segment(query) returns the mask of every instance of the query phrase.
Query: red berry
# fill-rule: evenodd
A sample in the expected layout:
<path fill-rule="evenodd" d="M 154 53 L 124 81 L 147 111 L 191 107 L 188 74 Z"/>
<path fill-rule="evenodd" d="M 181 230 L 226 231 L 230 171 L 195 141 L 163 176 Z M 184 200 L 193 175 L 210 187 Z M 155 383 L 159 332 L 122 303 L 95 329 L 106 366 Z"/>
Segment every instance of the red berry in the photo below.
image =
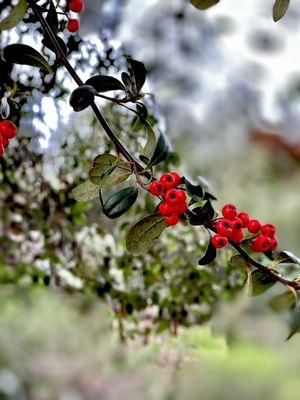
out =
<path fill-rule="evenodd" d="M 179 198 L 181 197 L 181 194 L 179 194 L 180 191 L 176 189 L 169 189 L 166 193 L 164 197 L 165 202 L 171 205 L 175 205 L 179 203 L 180 202 Z"/>
<path fill-rule="evenodd" d="M 69 32 L 74 33 L 78 31 L 79 27 L 79 20 L 75 19 L 69 19 L 68 23 L 67 24 L 67 28 Z"/>
<path fill-rule="evenodd" d="M 243 228 L 243 224 L 241 219 L 239 217 L 235 217 L 232 221 L 233 227 L 234 229 L 238 230 Z"/>
<path fill-rule="evenodd" d="M 259 251 L 255 243 L 256 242 L 252 242 L 249 247 L 250 247 L 250 249 L 254 252 L 260 252 L 260 249 Z"/>
<path fill-rule="evenodd" d="M 177 189 L 178 202 L 182 203 L 186 201 L 186 195 L 185 191 L 181 190 L 182 189 Z"/>
<path fill-rule="evenodd" d="M 170 205 L 164 202 L 162 202 L 159 206 L 159 211 L 162 216 L 166 216 L 170 215 L 170 214 L 175 212 L 177 207 L 175 206 Z"/>
<path fill-rule="evenodd" d="M 248 224 L 248 229 L 250 233 L 256 233 L 260 230 L 261 226 L 260 222 L 259 221 L 254 219 L 255 220 L 250 220 Z"/>
<path fill-rule="evenodd" d="M 271 242 L 269 248 L 269 250 L 274 251 L 276 248 L 278 244 L 278 242 L 276 238 L 277 237 L 272 237 L 270 238 Z"/>
<path fill-rule="evenodd" d="M 70 10 L 73 12 L 78 13 L 82 12 L 84 8 L 84 4 L 82 0 L 72 0 L 69 5 Z"/>
<path fill-rule="evenodd" d="M 243 238 L 243 230 L 241 229 L 234 229 L 231 235 L 230 234 L 230 238 L 233 242 L 237 243 L 241 242 L 241 241 Z"/>
<path fill-rule="evenodd" d="M 172 215 L 166 217 L 165 220 L 167 224 L 167 225 L 172 226 L 176 225 L 179 222 L 180 218 L 178 214 L 174 213 L 170 214 Z"/>
<path fill-rule="evenodd" d="M 170 173 L 166 173 L 162 175 L 160 179 L 160 183 L 161 183 L 164 189 L 171 189 L 175 187 L 176 185 L 176 178 Z"/>
<path fill-rule="evenodd" d="M 182 202 L 179 202 L 175 207 L 175 209 L 176 213 L 180 214 L 184 214 L 185 213 L 187 209 L 187 205 L 186 201 Z"/>
<path fill-rule="evenodd" d="M 216 230 L 220 235 L 227 236 L 227 237 L 231 235 L 233 231 L 233 225 L 231 221 L 227 219 L 221 219 L 217 221 L 215 225 Z"/>
<path fill-rule="evenodd" d="M 276 230 L 275 226 L 271 224 L 266 224 L 262 226 L 261 225 L 261 230 L 262 234 L 263 234 L 271 238 L 275 236 Z"/>
<path fill-rule="evenodd" d="M 235 218 L 237 215 L 237 207 L 235 205 L 229 204 L 227 205 L 225 205 L 222 210 L 222 213 L 224 217 L 231 220 Z"/>
<path fill-rule="evenodd" d="M 218 234 L 212 237 L 212 244 L 216 249 L 220 249 L 228 245 L 228 239 L 225 237 L 219 234 Z"/>
<path fill-rule="evenodd" d="M 4 153 L 4 148 L 1 142 L 0 145 L 0 155 L 1 157 Z"/>
<path fill-rule="evenodd" d="M 247 228 L 248 226 L 248 224 L 250 220 L 249 214 L 245 212 L 242 212 L 238 214 L 238 218 L 240 218 L 242 220 L 243 228 Z"/>
<path fill-rule="evenodd" d="M 252 247 L 258 252 L 264 252 L 270 249 L 271 239 L 268 237 L 264 235 L 259 235 L 255 240 Z"/>
<path fill-rule="evenodd" d="M 181 183 L 181 177 L 179 173 L 175 171 L 171 173 L 174 177 L 175 179 L 175 186 L 179 186 Z"/>
<path fill-rule="evenodd" d="M 4 148 L 4 149 L 8 146 L 9 142 L 9 140 L 3 137 L 1 138 L 0 136 L 0 142 Z"/>
<path fill-rule="evenodd" d="M 159 196 L 163 194 L 163 188 L 160 182 L 158 181 L 152 181 L 150 185 L 148 191 L 149 189 L 149 192 L 156 196 Z"/>
<path fill-rule="evenodd" d="M 0 133 L 4 139 L 12 139 L 17 133 L 17 128 L 15 124 L 11 121 L 7 120 L 5 120 L 0 123 Z"/>

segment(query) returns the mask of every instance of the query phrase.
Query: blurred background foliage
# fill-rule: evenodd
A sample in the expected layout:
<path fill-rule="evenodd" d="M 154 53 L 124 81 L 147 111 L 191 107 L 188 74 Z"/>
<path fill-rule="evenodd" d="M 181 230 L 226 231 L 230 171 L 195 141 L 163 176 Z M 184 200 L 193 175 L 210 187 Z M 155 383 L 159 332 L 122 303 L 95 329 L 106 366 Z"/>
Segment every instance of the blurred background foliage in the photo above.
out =
<path fill-rule="evenodd" d="M 297 336 L 285 345 L 287 315 L 276 316 L 266 307 L 270 294 L 251 301 L 249 305 L 228 303 L 239 293 L 245 278 L 244 271 L 228 265 L 233 251 L 222 251 L 214 265 L 199 267 L 197 261 L 204 251 L 207 238 L 204 232 L 184 225 L 168 230 L 149 254 L 133 258 L 124 250 L 125 235 L 131 225 L 155 207 L 149 196 L 140 196 L 139 203 L 122 219 L 111 222 L 103 217 L 98 202 L 79 204 L 72 199 L 71 190 L 86 178 L 93 159 L 97 154 L 113 151 L 89 110 L 74 116 L 68 105 L 68 96 L 75 86 L 61 68 L 54 79 L 26 67 L 11 67 L 0 61 L 1 97 L 6 93 L 2 82 L 19 81 L 19 90 L 10 106 L 16 122 L 21 118 L 19 135 L 11 144 L 0 164 L 0 398 L 27 399 L 90 399 L 127 397 L 149 399 L 205 398 L 298 399 L 299 340 Z M 298 47 L 300 31 L 299 8 L 295 0 L 285 18 L 275 25 L 271 16 L 271 1 L 264 0 L 224 1 L 206 12 L 198 12 L 185 1 L 175 0 L 164 2 L 153 0 L 126 0 L 102 1 L 86 0 L 86 10 L 82 17 L 82 40 L 60 31 L 68 45 L 71 61 L 84 79 L 99 72 L 116 76 L 126 67 L 126 54 L 145 62 L 149 73 L 146 90 L 156 95 L 147 99 L 147 106 L 157 122 L 156 127 L 169 135 L 182 163 L 164 167 L 176 168 L 196 180 L 199 174 L 211 183 L 220 205 L 232 201 L 253 216 L 277 225 L 281 247 L 299 253 L 299 178 L 300 144 Z M 140 133 L 132 133 L 130 116 L 123 110 L 100 102 L 110 122 L 134 153 L 144 143 Z M 0 34 L 0 48 L 16 41 L 39 46 L 35 21 Z M 129 342 L 124 347 L 109 333 L 112 329 Z M 215 337 L 203 324 L 216 315 L 209 324 L 220 333 Z M 165 334 L 168 330 L 179 335 L 172 340 Z M 1 14 L 11 2 L 6 0 L 0 6 Z M 46 49 L 41 49 L 50 60 L 54 56 Z M 271 294 L 281 293 L 277 285 Z M 139 342 L 148 343 L 143 349 Z"/>

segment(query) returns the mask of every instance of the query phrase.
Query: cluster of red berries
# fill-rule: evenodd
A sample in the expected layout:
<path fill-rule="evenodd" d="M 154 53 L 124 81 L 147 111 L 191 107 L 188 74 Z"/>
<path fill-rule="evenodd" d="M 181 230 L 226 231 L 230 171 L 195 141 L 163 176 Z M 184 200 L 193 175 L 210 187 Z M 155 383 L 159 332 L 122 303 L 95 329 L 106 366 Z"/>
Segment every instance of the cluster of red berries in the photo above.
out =
<path fill-rule="evenodd" d="M 83 0 L 71 0 L 69 3 L 69 10 L 75 13 L 81 13 L 84 9 L 84 4 Z M 69 32 L 74 33 L 75 33 L 78 31 L 80 24 L 79 25 L 79 20 L 75 18 L 69 18 L 69 20 L 67 24 L 67 28 Z"/>
<path fill-rule="evenodd" d="M 0 124 L 0 155 L 1 157 L 4 153 L 5 148 L 9 145 L 9 140 L 13 138 L 17 133 L 17 128 L 14 123 L 8 120 L 3 120 Z"/>
<path fill-rule="evenodd" d="M 245 238 L 245 243 L 249 243 L 251 250 L 255 252 L 265 252 L 270 250 L 273 251 L 277 247 L 278 242 L 275 236 L 276 229 L 273 225 L 269 224 L 262 225 L 257 219 L 250 219 L 249 214 L 242 212 L 238 213 L 237 206 L 230 204 L 223 206 L 222 213 L 224 218 L 222 218 L 214 222 L 214 226 L 217 233 L 212 239 L 213 246 L 218 249 L 226 246 L 229 240 L 235 243 L 240 243 L 244 238 L 244 234 L 243 229 L 247 229 L 252 236 Z"/>
<path fill-rule="evenodd" d="M 162 201 L 159 207 L 159 211 L 161 215 L 165 217 L 166 225 L 172 226 L 176 225 L 180 220 L 180 216 L 186 212 L 187 208 L 186 194 L 184 190 L 177 188 L 180 186 L 182 179 L 180 175 L 176 172 L 166 173 L 162 175 L 159 181 L 154 181 L 150 184 L 149 188 L 149 192 L 156 196 L 162 196 Z"/>

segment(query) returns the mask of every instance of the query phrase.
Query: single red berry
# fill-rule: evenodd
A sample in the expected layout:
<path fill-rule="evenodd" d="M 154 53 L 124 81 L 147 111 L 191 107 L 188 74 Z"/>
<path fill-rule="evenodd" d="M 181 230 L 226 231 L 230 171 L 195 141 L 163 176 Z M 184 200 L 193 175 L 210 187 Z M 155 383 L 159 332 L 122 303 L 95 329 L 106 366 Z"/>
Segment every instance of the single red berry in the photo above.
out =
<path fill-rule="evenodd" d="M 163 188 L 160 182 L 158 181 L 152 181 L 150 185 L 148 190 L 149 190 L 150 194 L 151 193 L 155 196 L 159 196 L 163 194 Z"/>
<path fill-rule="evenodd" d="M 246 228 L 248 227 L 248 224 L 250 220 L 249 214 L 245 212 L 242 212 L 238 214 L 238 218 L 240 218 L 242 222 L 243 226 L 241 227 Z"/>
<path fill-rule="evenodd" d="M 72 0 L 69 5 L 69 7 L 72 12 L 79 13 L 83 11 L 84 9 L 84 4 L 82 0 Z"/>
<path fill-rule="evenodd" d="M 255 248 L 257 252 L 264 252 L 270 249 L 271 239 L 268 237 L 264 235 L 259 235 L 255 240 L 253 243 L 253 248 Z"/>
<path fill-rule="evenodd" d="M 249 248 L 250 246 L 250 249 L 254 252 L 260 252 L 260 251 L 257 247 L 256 243 L 255 242 L 251 242 L 253 243 L 250 243 Z"/>
<path fill-rule="evenodd" d="M 269 250 L 274 251 L 278 245 L 278 242 L 276 237 L 272 237 L 270 238 L 271 242 L 269 248 Z"/>
<path fill-rule="evenodd" d="M 243 238 L 243 230 L 241 229 L 234 229 L 232 233 L 229 238 L 234 242 L 237 243 L 241 242 Z"/>
<path fill-rule="evenodd" d="M 174 213 L 172 213 L 172 214 L 166 217 L 165 220 L 168 226 L 173 226 L 177 224 L 179 222 L 180 218 L 178 214 Z"/>
<path fill-rule="evenodd" d="M 243 224 L 242 220 L 238 217 L 236 217 L 232 220 L 233 228 L 237 230 L 238 230 L 243 228 Z"/>
<path fill-rule="evenodd" d="M 1 138 L 0 136 L 0 142 L 4 148 L 5 149 L 8 145 L 9 143 L 9 139 L 7 139 L 3 137 Z"/>
<path fill-rule="evenodd" d="M 231 221 L 227 219 L 219 219 L 215 224 L 216 232 L 217 230 L 218 234 L 225 236 L 227 236 L 227 237 L 231 235 L 233 231 L 233 225 Z"/>
<path fill-rule="evenodd" d="M 167 216 L 175 212 L 176 212 L 177 206 L 173 206 L 168 204 L 164 202 L 162 202 L 159 206 L 159 211 L 162 216 Z"/>
<path fill-rule="evenodd" d="M 222 213 L 224 217 L 231 220 L 235 218 L 237 215 L 238 211 L 236 206 L 231 204 L 228 204 L 224 206 L 222 210 Z"/>
<path fill-rule="evenodd" d="M 0 123 L 0 133 L 4 139 L 11 139 L 16 136 L 17 132 L 17 128 L 15 124 L 11 121 L 7 120 L 5 120 Z"/>
<path fill-rule="evenodd" d="M 174 189 L 169 189 L 166 193 L 164 197 L 165 202 L 171 205 L 175 205 L 179 203 L 180 202 L 179 199 L 181 195 L 179 194 L 180 190 Z"/>
<path fill-rule="evenodd" d="M 175 186 L 179 186 L 181 183 L 181 179 L 182 179 L 179 173 L 175 171 L 171 173 L 174 177 L 175 179 Z"/>
<path fill-rule="evenodd" d="M 177 190 L 178 202 L 182 203 L 185 202 L 186 202 L 186 194 L 184 190 L 178 189 Z"/>
<path fill-rule="evenodd" d="M 260 230 L 261 226 L 260 222 L 259 221 L 254 219 L 255 220 L 250 220 L 248 224 L 248 231 L 251 233 L 256 233 Z"/>
<path fill-rule="evenodd" d="M 187 209 L 187 205 L 186 201 L 182 202 L 179 202 L 175 207 L 175 212 L 179 214 L 180 214 L 180 215 L 185 213 Z"/>
<path fill-rule="evenodd" d="M 262 234 L 263 234 L 271 238 L 275 236 L 276 230 L 275 226 L 271 224 L 266 224 L 262 226 L 261 225 L 261 230 Z"/>
<path fill-rule="evenodd" d="M 67 27 L 68 31 L 72 33 L 76 33 L 78 31 L 79 27 L 79 20 L 77 19 L 69 19 L 68 24 L 67 22 Z"/>
<path fill-rule="evenodd" d="M 171 189 L 175 187 L 176 185 L 176 178 L 170 173 L 166 173 L 162 175 L 160 179 L 160 183 L 161 183 L 164 189 Z"/>
<path fill-rule="evenodd" d="M 216 249 L 220 249 L 228 245 L 228 241 L 227 237 L 223 236 L 219 234 L 218 234 L 212 237 L 212 244 Z"/>

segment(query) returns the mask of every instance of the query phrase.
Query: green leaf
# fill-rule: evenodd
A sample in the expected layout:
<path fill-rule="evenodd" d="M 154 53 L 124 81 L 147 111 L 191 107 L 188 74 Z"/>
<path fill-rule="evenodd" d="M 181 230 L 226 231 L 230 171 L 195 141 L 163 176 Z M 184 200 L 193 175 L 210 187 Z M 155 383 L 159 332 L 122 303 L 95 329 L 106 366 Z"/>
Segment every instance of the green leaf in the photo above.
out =
<path fill-rule="evenodd" d="M 48 12 L 46 18 L 46 20 L 49 25 L 54 33 L 56 34 L 58 30 L 59 25 L 58 20 L 56 8 L 52 0 L 50 0 L 50 3 Z"/>
<path fill-rule="evenodd" d="M 3 52 L 3 56 L 6 61 L 10 63 L 14 63 L 23 65 L 27 65 L 40 68 L 47 71 L 51 73 L 52 70 L 48 63 L 40 53 L 33 48 L 27 45 L 21 44 L 13 44 L 5 47 Z"/>
<path fill-rule="evenodd" d="M 88 79 L 85 84 L 88 85 L 93 86 L 94 88 L 98 93 L 105 92 L 113 90 L 120 90 L 125 91 L 126 89 L 124 85 L 117 79 L 113 77 L 104 75 L 97 75 Z"/>
<path fill-rule="evenodd" d="M 72 190 L 72 195 L 75 200 L 79 202 L 87 202 L 92 200 L 98 197 L 99 189 L 99 187 L 88 180 L 76 187 Z"/>
<path fill-rule="evenodd" d="M 121 75 L 122 82 L 123 82 L 125 86 L 127 91 L 132 91 L 132 86 L 131 79 L 128 73 L 124 72 L 122 72 Z"/>
<path fill-rule="evenodd" d="M 260 295 L 272 287 L 276 282 L 276 280 L 262 271 L 257 269 L 252 274 L 252 280 L 253 296 L 258 296 Z"/>
<path fill-rule="evenodd" d="M 290 4 L 290 0 L 276 0 L 273 9 L 273 20 L 276 22 L 280 20 L 286 13 L 288 9 Z"/>
<path fill-rule="evenodd" d="M 296 255 L 289 251 L 283 251 L 279 253 L 278 261 L 280 261 L 280 263 L 289 262 L 287 263 L 292 263 L 300 265 L 300 258 L 296 256 Z"/>
<path fill-rule="evenodd" d="M 236 254 L 232 256 L 230 260 L 230 265 L 236 268 L 242 269 L 246 269 L 247 265 L 246 262 L 242 256 L 238 254 Z"/>
<path fill-rule="evenodd" d="M 124 181 L 132 174 L 132 170 L 130 166 L 125 162 L 121 160 L 115 156 L 110 154 L 103 154 L 96 157 L 94 161 L 93 167 L 90 171 L 89 175 L 91 182 L 97 185 L 101 185 L 102 187 L 109 186 L 120 183 Z"/>
<path fill-rule="evenodd" d="M 50 40 L 48 36 L 45 36 L 42 40 L 43 45 L 45 46 L 56 54 L 56 49 L 51 40 Z M 68 50 L 66 45 L 63 39 L 56 35 L 55 37 L 63 53 L 67 56 L 68 54 Z"/>
<path fill-rule="evenodd" d="M 198 185 L 194 185 L 189 181 L 185 178 L 184 177 L 184 182 L 186 186 L 187 192 L 191 198 L 192 198 L 196 201 L 202 201 L 204 196 L 204 192 L 202 186 Z"/>
<path fill-rule="evenodd" d="M 147 71 L 143 63 L 136 60 L 132 59 L 129 58 L 128 60 L 130 76 L 131 76 L 131 81 L 135 82 L 134 83 L 134 91 L 136 94 L 139 93 L 145 82 L 147 74 Z"/>
<path fill-rule="evenodd" d="M 153 214 L 144 218 L 134 225 L 130 230 L 127 237 L 126 246 L 129 252 L 134 255 L 142 254 L 148 251 L 152 247 L 159 237 L 163 231 L 167 226 L 164 218 L 159 214 Z"/>
<path fill-rule="evenodd" d="M 143 155 L 148 158 L 150 158 L 153 153 L 155 149 L 156 143 L 156 137 L 155 133 L 150 124 L 146 123 L 145 127 L 147 134 L 147 141 L 143 150 Z"/>
<path fill-rule="evenodd" d="M 162 134 L 161 133 L 156 144 L 153 154 L 147 167 L 147 168 L 151 168 L 151 167 L 164 161 L 165 161 L 169 154 L 172 150 L 170 143 L 166 136 Z"/>
<path fill-rule="evenodd" d="M 134 187 L 129 187 L 121 190 L 113 194 L 104 204 L 101 195 L 101 188 L 100 191 L 100 199 L 103 209 L 103 213 L 109 218 L 114 219 L 119 217 L 130 209 L 137 199 L 138 193 L 138 189 Z"/>
<path fill-rule="evenodd" d="M 205 265 L 209 264 L 215 260 L 217 253 L 216 248 L 213 246 L 211 240 L 210 242 L 207 249 L 205 254 L 204 255 L 198 262 L 199 265 Z"/>
<path fill-rule="evenodd" d="M 300 332 L 300 303 L 299 301 L 296 307 L 291 314 L 290 319 L 290 331 L 288 336 L 287 339 L 288 340 L 297 333 Z"/>
<path fill-rule="evenodd" d="M 291 289 L 283 293 L 272 298 L 268 303 L 271 308 L 275 311 L 282 311 L 289 310 L 295 307 L 298 299 L 295 291 Z"/>
<path fill-rule="evenodd" d="M 190 0 L 190 3 L 195 7 L 198 9 L 203 10 L 205 10 L 217 4 L 221 0 Z"/>
<path fill-rule="evenodd" d="M 19 24 L 23 19 L 28 7 L 27 2 L 26 0 L 20 0 L 16 6 L 12 9 L 10 13 L 4 20 L 0 22 L 0 31 L 3 30 L 7 30 L 13 28 Z"/>
<path fill-rule="evenodd" d="M 96 94 L 97 94 L 96 90 L 90 85 L 82 85 L 77 88 L 72 92 L 69 103 L 75 112 L 78 112 L 83 110 L 90 106 L 94 101 L 95 95 Z"/>

